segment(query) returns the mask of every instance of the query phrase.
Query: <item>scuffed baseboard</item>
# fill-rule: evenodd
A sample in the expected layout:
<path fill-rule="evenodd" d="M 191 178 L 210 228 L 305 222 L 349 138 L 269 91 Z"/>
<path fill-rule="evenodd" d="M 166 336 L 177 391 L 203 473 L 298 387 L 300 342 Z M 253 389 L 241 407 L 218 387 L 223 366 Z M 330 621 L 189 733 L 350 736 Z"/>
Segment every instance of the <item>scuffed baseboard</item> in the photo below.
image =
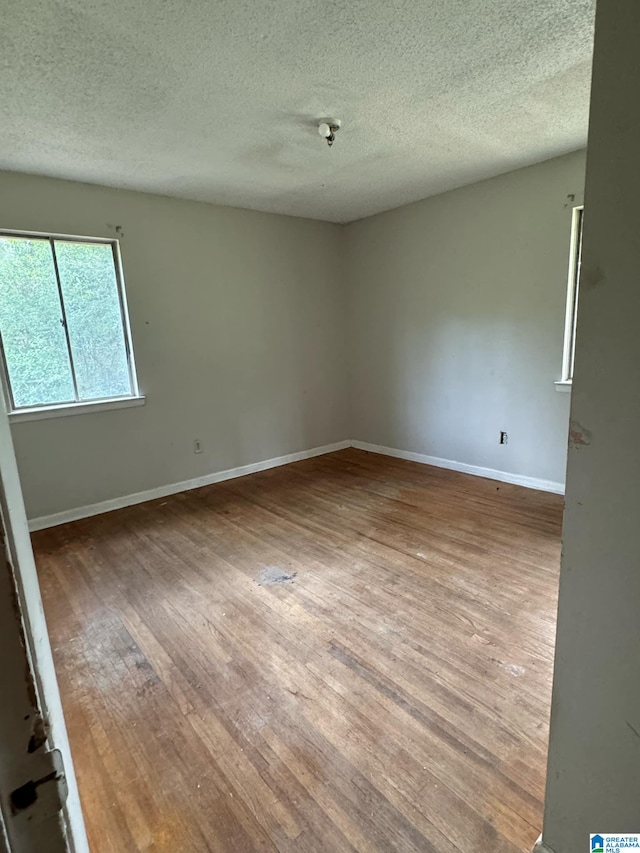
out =
<path fill-rule="evenodd" d="M 539 479 L 483 467 L 471 465 L 428 455 L 381 446 L 360 441 L 353 441 L 352 446 L 358 449 L 380 454 L 412 461 L 499 481 L 558 494 L 564 494 L 564 483 Z"/>
<path fill-rule="evenodd" d="M 240 477 L 257 472 L 340 450 L 351 446 L 351 441 L 346 440 L 340 442 L 265 460 L 247 465 L 213 473 L 185 481 L 174 483 L 80 507 L 28 520 L 31 532 L 103 513 L 219 482 Z"/>

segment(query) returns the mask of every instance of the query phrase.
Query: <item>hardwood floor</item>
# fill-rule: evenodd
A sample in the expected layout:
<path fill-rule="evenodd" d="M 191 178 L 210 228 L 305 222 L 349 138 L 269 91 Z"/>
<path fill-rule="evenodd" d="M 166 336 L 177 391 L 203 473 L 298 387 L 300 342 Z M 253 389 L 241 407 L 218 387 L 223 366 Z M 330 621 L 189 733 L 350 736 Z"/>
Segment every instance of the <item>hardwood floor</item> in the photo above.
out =
<path fill-rule="evenodd" d="M 225 851 L 340 851 L 418 851 L 430 853 L 520 853 L 531 850 L 541 827 L 554 639 L 562 506 L 560 497 L 350 449 L 40 532 L 32 537 L 92 851 Z"/>

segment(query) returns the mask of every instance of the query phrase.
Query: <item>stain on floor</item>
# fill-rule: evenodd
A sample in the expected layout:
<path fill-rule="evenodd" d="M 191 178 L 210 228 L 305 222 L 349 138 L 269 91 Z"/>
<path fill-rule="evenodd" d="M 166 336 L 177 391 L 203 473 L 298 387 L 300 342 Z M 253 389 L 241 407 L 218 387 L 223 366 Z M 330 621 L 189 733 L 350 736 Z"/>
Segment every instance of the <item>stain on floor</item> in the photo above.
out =
<path fill-rule="evenodd" d="M 256 579 L 257 583 L 262 586 L 267 585 L 278 585 L 292 583 L 298 572 L 289 573 L 277 566 L 268 566 L 262 570 Z"/>

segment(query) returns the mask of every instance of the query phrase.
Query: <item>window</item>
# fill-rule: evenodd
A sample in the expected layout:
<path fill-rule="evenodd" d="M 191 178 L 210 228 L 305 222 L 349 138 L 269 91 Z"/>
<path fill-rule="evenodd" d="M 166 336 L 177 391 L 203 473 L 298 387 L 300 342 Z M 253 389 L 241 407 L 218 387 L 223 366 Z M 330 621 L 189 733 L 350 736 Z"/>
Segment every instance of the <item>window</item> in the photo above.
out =
<path fill-rule="evenodd" d="M 568 283 L 564 342 L 562 372 L 562 377 L 557 386 L 570 387 L 573 377 L 576 336 L 576 326 L 578 305 L 584 211 L 583 205 L 573 209 Z"/>
<path fill-rule="evenodd" d="M 43 414 L 62 409 L 73 409 L 90 404 L 139 400 L 130 336 L 118 246 L 118 241 L 10 232 L 0 232 L 0 339 L 6 392 L 11 413 L 39 412 Z"/>

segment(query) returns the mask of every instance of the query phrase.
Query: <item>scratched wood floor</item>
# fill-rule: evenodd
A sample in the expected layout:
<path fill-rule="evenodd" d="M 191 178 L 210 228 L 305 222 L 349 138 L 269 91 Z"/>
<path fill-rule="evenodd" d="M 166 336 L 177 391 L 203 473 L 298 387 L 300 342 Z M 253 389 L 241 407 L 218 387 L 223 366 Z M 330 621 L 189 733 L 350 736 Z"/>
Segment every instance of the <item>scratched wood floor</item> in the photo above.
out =
<path fill-rule="evenodd" d="M 94 853 L 139 851 L 297 851 L 435 851 L 439 853 L 514 853 L 530 852 L 541 827 L 556 608 L 562 504 L 559 497 L 350 449 L 34 534 L 36 556 L 91 847 Z"/>

